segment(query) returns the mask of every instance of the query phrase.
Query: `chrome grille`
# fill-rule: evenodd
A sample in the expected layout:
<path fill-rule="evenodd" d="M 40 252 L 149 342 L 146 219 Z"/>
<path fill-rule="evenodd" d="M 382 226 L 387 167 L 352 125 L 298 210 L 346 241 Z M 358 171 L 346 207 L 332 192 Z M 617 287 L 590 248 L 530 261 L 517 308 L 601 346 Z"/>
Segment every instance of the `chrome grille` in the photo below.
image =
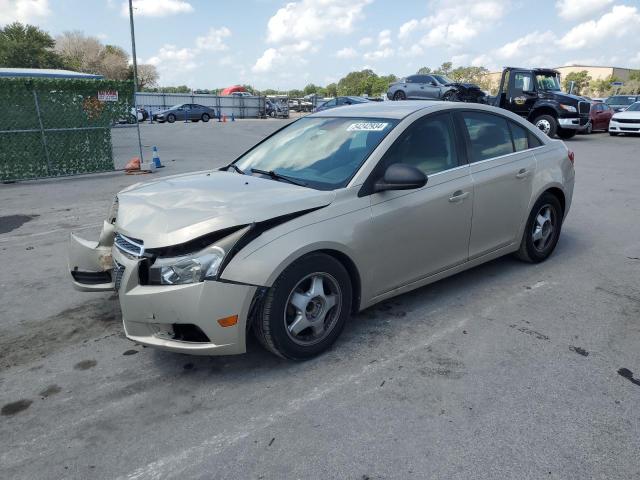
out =
<path fill-rule="evenodd" d="M 125 269 L 124 265 L 121 264 L 114 260 L 113 261 L 113 270 L 112 275 L 114 283 L 114 287 L 116 291 L 119 291 Z"/>
<path fill-rule="evenodd" d="M 583 101 L 579 101 L 581 102 L 578 102 L 578 110 L 580 114 L 587 114 L 587 116 L 590 112 L 591 106 L 590 102 Z"/>
<path fill-rule="evenodd" d="M 119 233 L 116 233 L 114 241 L 114 245 L 122 252 L 129 255 L 136 257 L 141 257 L 144 253 L 144 246 L 142 240 L 133 239 L 125 236 Z"/>

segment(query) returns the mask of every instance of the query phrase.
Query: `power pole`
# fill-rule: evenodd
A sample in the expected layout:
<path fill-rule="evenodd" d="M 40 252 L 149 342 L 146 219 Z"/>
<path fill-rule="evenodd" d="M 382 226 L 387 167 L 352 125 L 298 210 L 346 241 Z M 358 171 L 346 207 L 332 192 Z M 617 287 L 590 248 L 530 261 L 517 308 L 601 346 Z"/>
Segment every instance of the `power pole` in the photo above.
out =
<path fill-rule="evenodd" d="M 129 8 L 130 24 L 132 48 L 133 66 L 134 94 L 134 115 L 136 120 L 136 124 L 139 148 L 140 162 L 143 163 L 143 155 L 139 122 L 138 123 L 137 100 L 137 89 L 138 85 L 137 74 L 137 60 L 135 39 L 135 35 L 133 13 L 133 8 L 132 4 L 133 0 L 128 0 Z"/>

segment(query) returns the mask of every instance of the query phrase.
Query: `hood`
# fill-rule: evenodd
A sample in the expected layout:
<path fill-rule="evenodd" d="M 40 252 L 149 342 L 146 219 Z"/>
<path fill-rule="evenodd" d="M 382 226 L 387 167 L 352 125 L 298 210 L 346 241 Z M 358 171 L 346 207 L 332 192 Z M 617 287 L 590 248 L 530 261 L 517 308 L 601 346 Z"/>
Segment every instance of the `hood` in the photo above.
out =
<path fill-rule="evenodd" d="M 640 111 L 628 111 L 624 110 L 626 111 L 617 112 L 613 115 L 612 119 L 639 119 L 640 122 Z"/>
<path fill-rule="evenodd" d="M 579 96 L 558 91 L 545 90 L 540 92 L 542 98 L 552 99 L 557 101 L 561 103 L 565 103 L 571 105 L 577 105 L 581 101 L 588 101 L 583 97 Z"/>
<path fill-rule="evenodd" d="M 116 229 L 126 235 L 143 240 L 146 248 L 157 248 L 180 244 L 218 230 L 258 222 L 304 210 L 326 206 L 334 200 L 335 192 L 321 191 L 282 182 L 230 172 L 218 171 L 206 171 L 170 177 L 126 189 L 118 194 L 119 207 L 117 216 Z"/>

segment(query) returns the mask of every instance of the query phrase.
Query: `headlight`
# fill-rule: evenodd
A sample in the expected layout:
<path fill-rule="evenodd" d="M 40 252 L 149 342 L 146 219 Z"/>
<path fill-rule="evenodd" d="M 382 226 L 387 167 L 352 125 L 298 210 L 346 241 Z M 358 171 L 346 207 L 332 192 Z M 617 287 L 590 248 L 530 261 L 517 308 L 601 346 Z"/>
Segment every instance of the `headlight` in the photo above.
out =
<path fill-rule="evenodd" d="M 614 117 L 616 116 L 612 117 L 610 121 L 612 122 L 616 122 L 617 124 L 617 118 Z"/>
<path fill-rule="evenodd" d="M 117 217 L 119 206 L 119 201 L 117 196 L 115 196 L 107 216 L 107 222 L 111 224 L 115 224 Z"/>
<path fill-rule="evenodd" d="M 216 278 L 219 269 L 225 256 L 225 251 L 221 248 L 217 246 L 211 246 L 191 256 L 158 259 L 151 268 L 149 279 L 151 284 L 170 285 L 178 285 L 195 283 L 203 281 L 208 279 L 212 280 Z"/>
<path fill-rule="evenodd" d="M 565 110 L 569 112 L 575 113 L 577 111 L 576 107 L 570 105 L 560 104 L 560 107 Z"/>
<path fill-rule="evenodd" d="M 246 226 L 217 241 L 212 245 L 192 254 L 173 257 L 158 257 L 149 270 L 149 284 L 156 285 L 182 285 L 217 279 L 226 256 L 230 253 L 231 257 L 238 249 L 239 242 L 250 230 L 252 226 Z"/>

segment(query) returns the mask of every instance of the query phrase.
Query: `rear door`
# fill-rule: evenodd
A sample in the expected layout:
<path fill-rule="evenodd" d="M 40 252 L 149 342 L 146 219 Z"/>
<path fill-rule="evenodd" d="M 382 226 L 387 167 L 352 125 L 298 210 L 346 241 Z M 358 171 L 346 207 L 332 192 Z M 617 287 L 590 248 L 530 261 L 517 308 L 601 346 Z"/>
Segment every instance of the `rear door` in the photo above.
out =
<path fill-rule="evenodd" d="M 452 116 L 448 113 L 441 113 L 420 118 L 407 128 L 389 149 L 376 169 L 377 175 L 381 175 L 388 165 L 395 163 L 410 164 L 422 170 L 428 177 L 427 185 L 419 189 L 378 192 L 371 194 L 372 223 L 371 234 L 372 250 L 379 252 L 374 267 L 376 296 L 465 262 L 467 258 L 473 199 L 472 182 L 469 173 L 469 166 L 462 162 L 460 152 L 463 147 L 455 133 Z"/>
<path fill-rule="evenodd" d="M 536 160 L 531 148 L 534 140 L 525 128 L 498 114 L 476 111 L 456 112 L 458 124 L 465 132 L 468 158 L 470 162 L 470 172 L 473 182 L 474 197 L 473 216 L 469 247 L 469 259 L 473 259 L 519 241 L 517 237 L 521 225 L 527 217 L 533 187 L 532 183 L 536 168 Z"/>

